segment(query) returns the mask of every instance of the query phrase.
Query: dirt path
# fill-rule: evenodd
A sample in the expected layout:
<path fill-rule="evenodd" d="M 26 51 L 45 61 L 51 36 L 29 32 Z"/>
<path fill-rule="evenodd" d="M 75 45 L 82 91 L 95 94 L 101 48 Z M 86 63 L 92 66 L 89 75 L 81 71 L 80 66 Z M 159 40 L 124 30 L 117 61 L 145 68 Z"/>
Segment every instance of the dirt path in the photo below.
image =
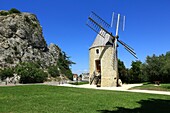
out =
<path fill-rule="evenodd" d="M 100 90 L 108 90 L 123 91 L 133 92 L 144 93 L 155 94 L 170 95 L 170 92 L 166 91 L 160 91 L 146 90 L 135 90 L 137 89 L 132 90 L 128 90 L 128 89 L 136 86 L 140 86 L 143 84 L 125 84 L 121 87 L 97 87 L 94 85 L 84 84 L 86 85 L 78 85 L 64 84 L 60 84 L 60 86 L 72 87 L 83 88 L 97 89 Z"/>

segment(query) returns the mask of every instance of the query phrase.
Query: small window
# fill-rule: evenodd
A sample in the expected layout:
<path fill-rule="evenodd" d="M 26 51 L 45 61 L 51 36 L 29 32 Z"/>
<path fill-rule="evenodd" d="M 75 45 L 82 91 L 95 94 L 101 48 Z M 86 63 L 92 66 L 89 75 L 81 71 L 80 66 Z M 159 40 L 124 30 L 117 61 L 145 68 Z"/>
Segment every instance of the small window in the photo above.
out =
<path fill-rule="evenodd" d="M 96 54 L 99 54 L 99 49 L 96 49 Z"/>

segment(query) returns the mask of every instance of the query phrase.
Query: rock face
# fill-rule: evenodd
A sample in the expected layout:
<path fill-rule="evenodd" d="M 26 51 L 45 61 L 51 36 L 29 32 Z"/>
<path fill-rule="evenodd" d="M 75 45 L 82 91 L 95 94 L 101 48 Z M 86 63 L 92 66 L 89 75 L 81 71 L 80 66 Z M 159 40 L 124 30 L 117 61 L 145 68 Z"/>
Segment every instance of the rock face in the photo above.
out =
<path fill-rule="evenodd" d="M 17 64 L 21 62 L 32 61 L 36 61 L 41 62 L 42 67 L 47 67 L 47 66 L 55 64 L 58 59 L 60 51 L 61 52 L 60 48 L 56 45 L 54 44 L 50 44 L 48 48 L 47 45 L 42 33 L 42 27 L 41 27 L 37 18 L 34 14 L 26 13 L 12 13 L 14 14 L 9 14 L 4 16 L 0 15 L 0 68 L 15 66 Z"/>

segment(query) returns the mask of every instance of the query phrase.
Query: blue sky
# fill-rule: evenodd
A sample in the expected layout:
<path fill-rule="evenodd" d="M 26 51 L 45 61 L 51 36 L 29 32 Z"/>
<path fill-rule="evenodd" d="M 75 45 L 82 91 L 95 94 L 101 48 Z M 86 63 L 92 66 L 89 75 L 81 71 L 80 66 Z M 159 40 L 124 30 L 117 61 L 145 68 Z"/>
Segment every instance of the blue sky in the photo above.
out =
<path fill-rule="evenodd" d="M 112 13 L 113 12 L 122 14 L 126 16 L 126 27 L 124 32 L 119 32 L 120 39 L 126 43 L 134 48 L 136 52 L 139 59 L 144 62 L 147 55 L 151 55 L 155 54 L 157 55 L 164 54 L 168 51 L 170 51 L 170 4 L 170 0 L 47 0 L 0 0 L 0 10 L 8 10 L 12 8 L 16 8 L 23 12 L 28 12 L 36 14 L 38 18 L 43 29 L 43 34 L 47 43 L 47 44 L 54 43 L 56 44 L 64 51 L 70 56 L 72 61 L 76 62 L 76 65 L 72 65 L 72 71 L 79 74 L 84 71 L 88 71 L 89 65 L 88 67 L 89 57 L 88 50 L 91 45 L 96 37 L 96 33 L 86 26 L 86 22 L 89 15 L 92 10 L 110 24 Z M 132 61 L 136 59 L 130 54 L 120 45 L 118 49 L 118 57 L 124 62 L 126 67 L 130 67 Z"/>

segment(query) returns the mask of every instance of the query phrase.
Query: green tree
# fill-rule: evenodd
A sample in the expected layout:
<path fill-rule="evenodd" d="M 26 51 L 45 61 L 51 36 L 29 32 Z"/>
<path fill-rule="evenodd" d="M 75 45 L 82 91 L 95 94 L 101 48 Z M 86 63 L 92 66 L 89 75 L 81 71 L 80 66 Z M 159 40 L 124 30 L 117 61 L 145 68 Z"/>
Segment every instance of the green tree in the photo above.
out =
<path fill-rule="evenodd" d="M 40 70 L 40 66 L 36 63 L 30 62 L 24 62 L 20 64 L 18 64 L 15 68 L 15 73 L 16 73 L 21 76 L 20 79 L 20 83 L 40 83 L 44 82 L 47 78 L 47 73 L 45 73 L 41 68 Z"/>
<path fill-rule="evenodd" d="M 151 56 L 147 56 L 145 63 L 143 65 L 142 72 L 146 77 L 146 75 L 148 76 L 148 80 L 151 82 L 157 81 L 161 81 L 163 83 L 169 83 L 170 81 L 170 52 L 167 52 L 165 56 L 164 54 L 157 56 L 154 54 Z"/>
<path fill-rule="evenodd" d="M 14 8 L 11 8 L 9 11 L 10 14 L 16 13 L 20 14 L 18 13 L 21 13 L 18 9 Z"/>
<path fill-rule="evenodd" d="M 72 80 L 73 79 L 73 75 L 71 70 L 70 67 L 72 64 L 76 64 L 69 59 L 71 58 L 67 56 L 65 52 L 60 52 L 58 62 L 57 63 L 60 73 L 65 75 L 66 76 L 70 79 Z"/>
<path fill-rule="evenodd" d="M 130 72 L 130 74 L 132 77 L 132 82 L 137 83 L 142 81 L 140 76 L 141 74 L 141 66 L 142 62 L 140 61 L 132 61 Z"/>
<path fill-rule="evenodd" d="M 159 58 L 160 57 L 158 57 L 154 54 L 152 57 L 148 56 L 147 55 L 146 62 L 146 70 L 145 70 L 148 76 L 150 82 L 156 81 L 160 81 L 161 79 L 161 75 L 160 77 L 161 71 L 162 63 Z"/>
<path fill-rule="evenodd" d="M 50 66 L 48 69 L 48 73 L 53 77 L 55 77 L 60 76 L 59 71 L 59 69 L 57 65 L 53 66 Z"/>
<path fill-rule="evenodd" d="M 132 72 L 131 71 L 133 70 L 129 69 L 125 69 L 127 70 L 126 83 L 134 83 L 133 80 L 133 75 L 131 74 Z"/>
<path fill-rule="evenodd" d="M 13 77 L 13 73 L 14 73 L 12 68 L 5 68 L 1 70 L 0 71 L 0 79 L 3 80 L 4 80 L 8 77 Z"/>
<path fill-rule="evenodd" d="M 146 71 L 145 72 L 146 68 L 146 63 L 142 63 L 141 68 L 141 73 L 140 77 L 142 81 L 142 82 L 146 82 L 149 81 L 148 75 Z"/>
<path fill-rule="evenodd" d="M 161 64 L 163 64 L 161 68 L 161 81 L 163 82 L 170 83 L 170 52 L 167 52 L 165 56 L 161 58 L 163 63 Z"/>
<path fill-rule="evenodd" d="M 82 78 L 82 74 L 80 74 L 79 77 Z"/>
<path fill-rule="evenodd" d="M 118 60 L 118 71 L 119 77 L 123 83 L 127 82 L 125 83 L 129 82 L 127 80 L 127 70 L 124 64 L 124 62 L 119 59 Z"/>

